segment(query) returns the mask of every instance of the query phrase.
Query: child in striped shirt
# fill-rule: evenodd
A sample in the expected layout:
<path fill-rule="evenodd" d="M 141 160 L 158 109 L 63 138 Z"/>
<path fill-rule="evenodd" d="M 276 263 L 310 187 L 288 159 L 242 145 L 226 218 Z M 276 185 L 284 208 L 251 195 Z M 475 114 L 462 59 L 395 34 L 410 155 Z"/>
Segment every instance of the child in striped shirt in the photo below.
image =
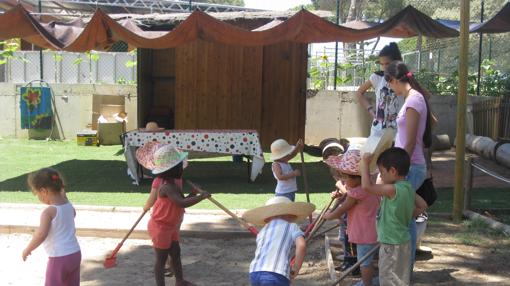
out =
<path fill-rule="evenodd" d="M 265 206 L 253 209 L 248 211 L 243 214 L 243 218 L 249 222 L 258 225 L 264 225 L 256 238 L 257 246 L 255 256 L 250 265 L 250 282 L 252 286 L 270 285 L 281 286 L 285 286 L 290 285 L 290 281 L 298 275 L 304 259 L 306 251 L 306 244 L 303 233 L 295 222 L 300 221 L 308 216 L 315 210 L 315 206 L 311 203 L 299 202 L 293 202 L 285 196 L 278 196 L 270 199 L 266 202 Z M 290 258 L 292 245 L 296 245 L 294 265 L 291 265 Z"/>

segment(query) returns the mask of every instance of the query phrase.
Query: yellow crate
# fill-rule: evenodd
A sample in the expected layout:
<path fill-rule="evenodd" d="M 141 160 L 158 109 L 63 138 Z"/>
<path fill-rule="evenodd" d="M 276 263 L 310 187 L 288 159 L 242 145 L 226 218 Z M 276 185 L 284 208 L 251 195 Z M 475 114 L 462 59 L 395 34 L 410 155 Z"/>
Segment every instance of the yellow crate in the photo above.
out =
<path fill-rule="evenodd" d="M 97 131 L 93 130 L 86 130 L 77 133 L 77 145 L 82 146 L 98 146 L 98 142 Z"/>

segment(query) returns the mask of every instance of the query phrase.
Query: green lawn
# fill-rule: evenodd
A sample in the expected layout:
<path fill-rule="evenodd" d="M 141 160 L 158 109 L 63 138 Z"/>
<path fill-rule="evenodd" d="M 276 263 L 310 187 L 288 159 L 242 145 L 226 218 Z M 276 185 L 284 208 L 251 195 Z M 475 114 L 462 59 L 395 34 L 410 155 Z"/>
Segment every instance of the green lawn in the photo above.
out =
<path fill-rule="evenodd" d="M 74 141 L 61 142 L 9 139 L 0 139 L 0 159 L 3 167 L 0 173 L 0 202 L 25 203 L 37 203 L 37 199 L 27 190 L 26 181 L 27 174 L 40 168 L 50 166 L 60 170 L 66 180 L 66 189 L 73 204 L 124 206 L 142 206 L 150 189 L 150 180 L 144 180 L 140 186 L 133 185 L 126 174 L 126 166 L 120 146 L 85 147 L 76 145 Z M 185 177 L 199 184 L 227 207 L 233 209 L 250 208 L 261 205 L 273 194 L 275 183 L 268 162 L 255 182 L 249 182 L 247 164 L 231 163 L 231 157 L 219 157 L 214 158 L 191 160 L 189 167 L 185 171 Z M 329 201 L 328 193 L 333 187 L 333 182 L 325 165 L 320 162 L 320 158 L 305 156 L 306 165 L 311 193 L 311 201 L 321 208 Z M 473 196 L 473 208 L 510 208 L 510 191 L 505 189 L 474 189 Z M 438 189 L 439 197 L 430 212 L 451 212 L 452 198 L 452 189 Z M 207 200 L 193 207 L 201 209 L 218 209 Z M 300 167 L 299 158 L 294 158 L 295 168 Z M 305 200 L 305 194 L 299 194 L 297 200 Z M 298 179 L 302 191 L 302 179 Z"/>

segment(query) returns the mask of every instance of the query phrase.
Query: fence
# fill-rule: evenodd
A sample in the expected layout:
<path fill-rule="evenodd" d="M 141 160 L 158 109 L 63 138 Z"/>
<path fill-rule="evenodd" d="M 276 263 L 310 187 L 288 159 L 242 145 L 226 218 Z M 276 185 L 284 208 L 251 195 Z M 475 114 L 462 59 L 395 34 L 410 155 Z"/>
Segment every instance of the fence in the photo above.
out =
<path fill-rule="evenodd" d="M 0 82 L 23 83 L 41 79 L 41 63 L 42 65 L 43 80 L 49 83 L 103 83 L 132 84 L 136 83 L 136 53 L 116 52 L 118 53 L 104 52 L 79 53 L 42 51 L 42 61 L 39 51 L 20 51 L 14 53 L 13 58 L 10 58 L 5 65 L 0 65 Z"/>
<path fill-rule="evenodd" d="M 473 103 L 473 107 L 472 111 L 473 115 L 473 135 L 489 137 L 495 140 L 506 139 L 510 139 L 510 96 L 499 97 L 479 102 Z"/>

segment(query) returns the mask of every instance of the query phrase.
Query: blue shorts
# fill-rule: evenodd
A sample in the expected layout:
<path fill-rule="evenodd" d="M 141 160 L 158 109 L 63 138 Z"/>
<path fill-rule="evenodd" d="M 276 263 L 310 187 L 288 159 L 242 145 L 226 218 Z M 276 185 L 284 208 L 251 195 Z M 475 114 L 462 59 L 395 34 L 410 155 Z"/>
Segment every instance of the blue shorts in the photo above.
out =
<path fill-rule="evenodd" d="M 290 192 L 288 193 L 276 193 L 275 196 L 283 196 L 289 198 L 293 203 L 295 200 L 295 196 L 296 192 Z"/>
<path fill-rule="evenodd" d="M 280 274 L 274 272 L 262 271 L 258 271 L 254 272 L 250 272 L 250 284 L 253 286 L 289 286 L 290 284 L 290 280 L 284 276 Z"/>
<path fill-rule="evenodd" d="M 357 257 L 358 261 L 360 259 L 367 254 L 370 250 L 374 248 L 377 244 L 358 244 L 356 245 L 357 249 Z M 362 262 L 360 266 L 363 267 L 367 267 L 371 265 L 373 260 L 374 254 L 374 253 Z"/>

